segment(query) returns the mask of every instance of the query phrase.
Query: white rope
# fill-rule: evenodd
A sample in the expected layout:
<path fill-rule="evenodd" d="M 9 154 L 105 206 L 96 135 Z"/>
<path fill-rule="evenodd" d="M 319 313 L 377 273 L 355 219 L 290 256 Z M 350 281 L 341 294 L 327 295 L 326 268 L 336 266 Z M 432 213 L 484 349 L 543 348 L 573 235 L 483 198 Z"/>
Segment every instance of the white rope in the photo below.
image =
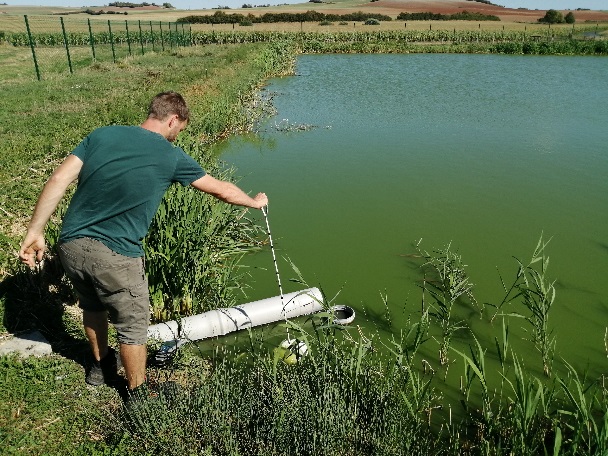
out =
<path fill-rule="evenodd" d="M 262 208 L 262 212 L 265 218 L 266 225 L 273 259 L 276 275 L 278 285 L 280 294 L 281 304 L 285 318 L 286 323 L 287 321 L 287 316 L 284 302 L 284 298 L 282 286 L 279 272 L 278 265 L 276 258 L 274 246 L 270 229 L 268 217 L 268 205 Z M 289 334 L 289 329 L 287 326 L 287 337 L 288 341 L 292 341 Z"/>

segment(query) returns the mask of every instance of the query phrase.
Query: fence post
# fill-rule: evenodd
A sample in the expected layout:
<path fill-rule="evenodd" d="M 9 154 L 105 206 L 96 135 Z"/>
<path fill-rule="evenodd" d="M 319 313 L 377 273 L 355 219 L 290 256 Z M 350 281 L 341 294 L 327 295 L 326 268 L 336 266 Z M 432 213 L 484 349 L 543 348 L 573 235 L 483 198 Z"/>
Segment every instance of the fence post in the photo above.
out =
<path fill-rule="evenodd" d="M 141 48 L 141 52 L 143 56 L 144 54 L 144 44 L 142 31 L 141 24 L 141 20 L 138 20 L 139 32 L 140 42 Z"/>
<path fill-rule="evenodd" d="M 169 43 L 171 51 L 173 47 L 173 37 L 172 33 L 171 22 L 169 22 Z"/>
<path fill-rule="evenodd" d="M 24 15 L 25 22 L 29 40 L 30 45 L 32 53 L 35 69 L 36 74 L 39 81 L 41 80 L 41 77 L 37 60 L 35 51 L 35 47 L 33 38 L 30 30 L 29 23 L 27 16 L 28 15 Z"/>
<path fill-rule="evenodd" d="M 165 50 L 164 45 L 164 41 L 162 27 L 162 21 L 159 21 L 159 28 L 160 32 L 161 46 L 163 52 Z"/>
<path fill-rule="evenodd" d="M 65 46 L 66 50 L 69 69 L 71 74 L 73 74 L 73 70 L 70 56 L 68 39 L 67 36 L 64 23 L 63 17 L 60 17 L 60 22 L 61 24 L 64 41 Z"/>
<path fill-rule="evenodd" d="M 90 19 L 87 19 L 91 46 L 92 49 L 93 61 L 96 61 L 96 56 L 94 42 L 94 37 L 92 31 Z"/>
<path fill-rule="evenodd" d="M 151 37 L 152 45 L 152 49 L 153 53 L 155 51 L 154 34 L 153 28 L 152 21 L 150 21 L 150 27 Z"/>
<path fill-rule="evenodd" d="M 113 62 L 116 63 L 116 57 L 114 43 L 110 20 L 108 20 L 108 25 L 110 41 L 113 58 Z"/>
<path fill-rule="evenodd" d="M 130 35 L 129 33 L 128 22 L 129 21 L 125 20 L 126 33 L 128 48 L 129 57 L 130 56 L 132 55 L 131 44 Z"/>

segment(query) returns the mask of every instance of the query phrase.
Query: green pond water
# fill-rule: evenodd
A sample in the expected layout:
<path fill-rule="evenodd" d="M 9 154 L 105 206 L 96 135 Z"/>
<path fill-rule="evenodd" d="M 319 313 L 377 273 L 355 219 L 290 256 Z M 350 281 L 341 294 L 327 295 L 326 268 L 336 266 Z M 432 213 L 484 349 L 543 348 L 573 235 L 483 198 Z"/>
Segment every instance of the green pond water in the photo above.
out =
<path fill-rule="evenodd" d="M 556 363 L 564 359 L 595 376 L 606 372 L 605 334 L 608 316 L 608 58 L 422 54 L 418 55 L 331 55 L 299 57 L 295 76 L 271 79 L 265 89 L 278 114 L 262 123 L 256 133 L 232 138 L 216 147 L 223 160 L 237 168 L 241 187 L 252 194 L 262 190 L 269 195 L 269 219 L 285 293 L 304 288 L 288 279 L 296 276 L 288 260 L 297 266 L 310 286 L 320 286 L 329 298 L 339 293 L 334 303 L 351 305 L 357 312 L 356 324 L 383 337 L 399 333 L 408 315 L 418 314 L 422 297 L 420 261 L 410 257 L 418 240 L 427 251 L 450 245 L 465 261 L 478 303 L 499 303 L 504 296 L 500 276 L 510 284 L 517 270 L 516 257 L 527 263 L 541 235 L 548 241 L 549 278 L 556 280 L 557 295 L 549 320 L 556 339 Z M 279 295 L 270 248 L 246 258 L 251 270 L 250 291 L 242 303 Z M 491 324 L 468 306 L 456 310 L 488 348 L 488 357 L 494 350 L 494 337 L 501 337 L 501 321 Z M 522 319 L 510 318 L 512 343 L 531 371 L 540 372 L 540 359 L 525 331 L 528 327 Z M 473 340 L 468 330 L 458 332 L 454 343 L 465 347 Z M 392 325 L 388 327 L 382 295 L 387 296 Z M 439 345 L 432 340 L 426 343 L 430 358 Z M 252 215 L 264 225 L 261 212 Z"/>

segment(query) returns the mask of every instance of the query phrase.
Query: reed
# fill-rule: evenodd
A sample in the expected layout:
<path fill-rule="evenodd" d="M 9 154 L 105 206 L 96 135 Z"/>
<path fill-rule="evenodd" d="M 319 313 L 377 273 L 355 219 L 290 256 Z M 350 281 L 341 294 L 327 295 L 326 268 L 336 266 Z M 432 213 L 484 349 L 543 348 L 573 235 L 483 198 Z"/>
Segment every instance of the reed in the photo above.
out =
<path fill-rule="evenodd" d="M 465 271 L 466 265 L 463 264 L 461 256 L 452 250 L 450 245 L 431 254 L 420 249 L 420 241 L 416 246 L 420 255 L 426 260 L 422 267 L 425 272 L 425 278 L 422 286 L 432 299 L 429 311 L 430 316 L 434 318 L 441 328 L 441 335 L 439 353 L 439 359 L 442 366 L 449 362 L 449 352 L 452 338 L 456 332 L 467 327 L 464 321 L 453 318 L 454 307 L 457 303 L 477 305 L 472 291 L 473 285 Z"/>
<path fill-rule="evenodd" d="M 322 313 L 303 324 L 288 323 L 291 334 L 308 344 L 309 354 L 294 364 L 286 364 L 258 340 L 252 340 L 249 351 L 239 354 L 216 350 L 210 375 L 198 377 L 196 386 L 182 387 L 174 396 L 166 395 L 124 410 L 120 420 L 112 417 L 109 427 L 148 454 L 179 455 L 186 451 L 196 454 L 265 455 L 393 455 L 430 454 L 465 455 L 558 454 L 604 454 L 608 426 L 605 393 L 598 385 L 579 378 L 573 367 L 566 377 L 555 382 L 529 374 L 520 358 L 503 343 L 501 350 L 509 351 L 510 368 L 502 375 L 508 388 L 493 392 L 486 362 L 487 351 L 475 336 L 469 354 L 453 349 L 460 357 L 467 378 L 462 401 L 465 413 L 456 423 L 434 415 L 433 411 L 448 407 L 441 391 L 447 386 L 431 372 L 420 372 L 405 354 L 419 337 L 405 338 L 390 345 L 394 349 L 387 354 L 373 339 L 352 328 L 335 327 Z M 410 321 L 408 334 L 412 336 L 425 332 L 417 321 Z"/>
<path fill-rule="evenodd" d="M 239 353 L 228 349 L 217 349 L 210 360 L 210 369 L 189 371 L 187 382 L 165 388 L 160 396 L 96 417 L 107 432 L 108 450 L 128 454 L 333 455 L 423 455 L 598 454 L 606 452 L 608 395 L 602 383 L 582 376 L 568 363 L 566 375 L 535 377 L 525 366 L 523 356 L 512 349 L 506 313 L 495 337 L 495 355 L 471 329 L 469 350 L 451 347 L 455 355 L 449 364 L 462 368 L 464 376 L 460 401 L 463 409 L 452 417 L 452 405 L 443 394 L 454 386 L 430 369 L 419 368 L 428 358 L 433 319 L 430 305 L 409 316 L 401 334 L 386 342 L 356 326 L 346 327 L 333 324 L 329 313 L 323 312 L 302 321 L 281 324 L 291 337 L 307 343 L 309 353 L 293 364 L 286 363 L 278 351 L 268 350 L 268 337 L 250 335 L 249 346 Z M 441 265 L 446 257 L 444 248 L 433 252 L 428 260 Z M 493 372 L 487 358 L 495 356 L 499 361 L 499 372 Z M 191 354 L 183 354 L 175 361 L 190 365 Z M 337 299 L 337 295 L 328 300 L 324 295 L 323 304 L 328 307 Z M 307 285 L 295 265 L 296 281 Z M 493 387 L 498 377 L 500 388 Z M 384 293 L 380 300 L 389 301 Z"/>
<path fill-rule="evenodd" d="M 549 312 L 555 300 L 556 292 L 554 285 L 555 281 L 550 281 L 547 277 L 547 270 L 549 263 L 549 257 L 544 253 L 548 242 L 544 242 L 542 234 L 528 264 L 524 265 L 521 261 L 517 260 L 518 268 L 512 283 L 507 287 L 501 277 L 505 295 L 501 302 L 496 306 L 496 311 L 493 318 L 498 315 L 505 304 L 518 300 L 523 304 L 528 313 L 524 314 L 516 310 L 509 315 L 522 318 L 528 322 L 532 334 L 531 338 L 537 350 L 540 353 L 544 374 L 550 376 L 555 346 L 555 338 L 552 331 L 549 327 Z"/>
<path fill-rule="evenodd" d="M 566 362 L 567 372 L 565 378 L 559 378 L 559 383 L 563 390 L 565 397 L 565 402 L 557 411 L 562 420 L 560 431 L 563 435 L 562 440 L 568 442 L 574 454 L 608 454 L 608 404 L 605 387 L 596 383 L 590 383 L 580 377 L 576 370 L 571 364 Z"/>

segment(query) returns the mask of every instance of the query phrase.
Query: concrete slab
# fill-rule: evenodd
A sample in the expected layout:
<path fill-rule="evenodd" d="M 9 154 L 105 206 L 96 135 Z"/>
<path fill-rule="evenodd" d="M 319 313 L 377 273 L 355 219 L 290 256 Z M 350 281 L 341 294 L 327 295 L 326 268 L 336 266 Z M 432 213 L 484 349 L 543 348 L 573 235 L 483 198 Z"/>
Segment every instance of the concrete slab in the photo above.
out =
<path fill-rule="evenodd" d="M 14 335 L 8 339 L 0 341 L 0 355 L 4 355 L 13 353 L 17 353 L 23 356 L 42 356 L 51 354 L 52 350 L 51 346 L 42 334 L 38 331 L 34 331 L 32 332 L 18 335 Z"/>

